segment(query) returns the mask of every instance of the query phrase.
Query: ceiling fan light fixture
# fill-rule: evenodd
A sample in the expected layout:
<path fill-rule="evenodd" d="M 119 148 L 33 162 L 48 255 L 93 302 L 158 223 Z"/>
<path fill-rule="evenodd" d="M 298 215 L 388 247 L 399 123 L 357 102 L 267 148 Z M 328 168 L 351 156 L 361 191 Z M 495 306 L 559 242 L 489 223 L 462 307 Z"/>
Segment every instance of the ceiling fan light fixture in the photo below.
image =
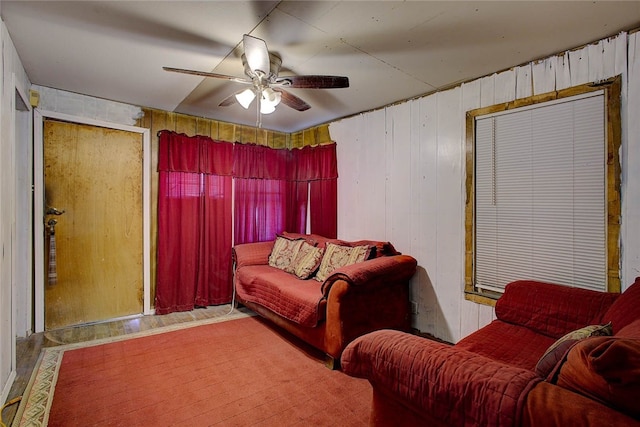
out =
<path fill-rule="evenodd" d="M 275 110 L 275 105 L 271 103 L 265 102 L 261 102 L 260 107 L 260 113 L 263 114 L 270 114 L 274 112 Z"/>
<path fill-rule="evenodd" d="M 253 90 L 248 88 L 241 92 L 235 95 L 236 99 L 240 104 L 243 108 L 248 109 L 249 106 L 252 102 L 256 96 Z"/>
<path fill-rule="evenodd" d="M 277 92 L 270 88 L 268 86 L 262 90 L 261 94 L 260 105 L 260 112 L 263 114 L 269 114 L 275 111 L 275 107 L 281 102 L 282 93 Z"/>

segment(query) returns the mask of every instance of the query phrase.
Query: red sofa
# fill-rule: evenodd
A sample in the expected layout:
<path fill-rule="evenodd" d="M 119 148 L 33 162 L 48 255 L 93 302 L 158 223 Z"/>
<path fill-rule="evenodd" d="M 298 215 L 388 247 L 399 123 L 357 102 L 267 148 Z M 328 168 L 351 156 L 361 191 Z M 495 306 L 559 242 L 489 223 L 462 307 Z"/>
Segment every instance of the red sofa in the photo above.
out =
<path fill-rule="evenodd" d="M 640 426 L 640 277 L 623 294 L 603 293 L 536 282 L 520 281 L 509 284 L 495 306 L 496 320 L 452 346 L 406 333 L 384 330 L 365 335 L 349 343 L 342 356 L 342 370 L 349 375 L 368 379 L 373 388 L 373 403 L 370 424 L 378 426 L 588 426 Z M 585 334 L 613 334 L 585 337 Z"/>
<path fill-rule="evenodd" d="M 317 247 L 323 248 L 329 243 L 355 247 L 365 245 L 370 247 L 370 259 L 336 269 L 323 281 L 317 281 L 313 277 L 302 280 L 293 274 L 269 265 L 269 258 L 274 246 L 274 241 L 236 245 L 233 250 L 235 266 L 235 289 L 239 302 L 284 329 L 325 353 L 328 357 L 328 367 L 336 368 L 344 347 L 355 338 L 372 331 L 384 328 L 402 330 L 410 330 L 410 320 L 408 288 L 410 279 L 416 271 L 417 263 L 414 258 L 397 252 L 390 243 L 371 241 L 347 242 L 316 235 L 306 235 L 291 233 L 282 233 L 288 239 L 302 239 Z"/>

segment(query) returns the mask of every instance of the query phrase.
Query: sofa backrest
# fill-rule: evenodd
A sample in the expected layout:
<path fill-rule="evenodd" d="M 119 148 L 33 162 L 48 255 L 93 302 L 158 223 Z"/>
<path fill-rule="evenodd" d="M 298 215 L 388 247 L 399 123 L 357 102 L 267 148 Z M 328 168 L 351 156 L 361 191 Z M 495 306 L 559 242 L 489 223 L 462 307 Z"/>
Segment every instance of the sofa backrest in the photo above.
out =
<path fill-rule="evenodd" d="M 569 332 L 591 324 L 600 323 L 603 315 L 620 295 L 533 281 L 514 281 L 507 285 L 504 293 L 497 302 L 495 308 L 496 317 L 502 321 L 523 326 L 540 333 L 557 339 Z"/>
<path fill-rule="evenodd" d="M 635 320 L 640 319 L 640 277 L 637 277 L 634 283 L 622 293 L 603 315 L 601 320 L 602 324 L 611 321 L 613 329 L 613 333 L 615 334 L 621 329 L 633 322 Z"/>

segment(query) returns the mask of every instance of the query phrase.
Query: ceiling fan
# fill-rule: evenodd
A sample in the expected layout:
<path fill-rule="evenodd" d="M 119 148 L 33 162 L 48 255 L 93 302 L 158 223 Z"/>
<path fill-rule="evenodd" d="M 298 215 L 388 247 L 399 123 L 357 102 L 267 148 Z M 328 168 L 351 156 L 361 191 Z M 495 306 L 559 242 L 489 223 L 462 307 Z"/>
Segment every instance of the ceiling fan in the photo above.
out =
<path fill-rule="evenodd" d="M 245 34 L 243 38 L 244 53 L 242 57 L 244 72 L 248 78 L 242 78 L 215 73 L 168 67 L 162 67 L 167 71 L 228 80 L 234 82 L 251 85 L 251 87 L 235 93 L 223 100 L 219 105 L 223 107 L 233 105 L 237 100 L 246 110 L 257 97 L 258 127 L 261 123 L 261 114 L 271 114 L 280 102 L 298 111 L 308 110 L 311 106 L 300 98 L 285 90 L 285 88 L 319 89 L 342 88 L 349 87 L 349 77 L 320 75 L 278 76 L 283 59 L 276 54 L 268 51 L 267 46 L 264 40 Z"/>

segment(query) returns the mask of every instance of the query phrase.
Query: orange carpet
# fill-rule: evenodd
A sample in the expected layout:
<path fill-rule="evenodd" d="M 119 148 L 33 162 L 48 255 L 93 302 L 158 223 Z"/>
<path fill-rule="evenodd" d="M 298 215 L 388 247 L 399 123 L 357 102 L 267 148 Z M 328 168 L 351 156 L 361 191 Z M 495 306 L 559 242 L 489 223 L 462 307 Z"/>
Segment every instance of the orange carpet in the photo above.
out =
<path fill-rule="evenodd" d="M 326 368 L 318 354 L 288 336 L 274 330 L 260 318 L 250 317 L 133 339 L 65 351 L 60 362 L 52 403 L 48 416 L 48 426 L 300 426 L 366 426 L 368 422 L 371 399 L 369 383 Z"/>

